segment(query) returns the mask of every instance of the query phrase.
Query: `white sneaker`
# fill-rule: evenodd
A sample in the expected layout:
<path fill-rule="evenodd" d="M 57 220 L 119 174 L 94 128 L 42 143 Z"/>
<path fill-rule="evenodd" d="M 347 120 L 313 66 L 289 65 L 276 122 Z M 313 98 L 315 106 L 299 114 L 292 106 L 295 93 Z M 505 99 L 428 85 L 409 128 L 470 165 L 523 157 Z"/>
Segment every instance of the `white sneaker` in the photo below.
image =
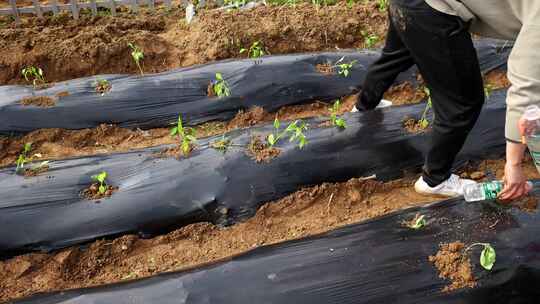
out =
<path fill-rule="evenodd" d="M 387 100 L 383 99 L 381 99 L 380 103 L 375 107 L 378 108 L 384 108 L 389 107 L 393 105 L 392 101 Z M 351 113 L 353 113 L 358 112 L 358 108 L 357 110 L 356 106 L 353 106 Z"/>
<path fill-rule="evenodd" d="M 376 108 L 384 108 L 389 107 L 393 105 L 393 102 L 388 100 L 382 99 L 381 100 L 379 104 L 378 104 Z"/>
<path fill-rule="evenodd" d="M 417 180 L 414 186 L 416 192 L 421 194 L 425 194 L 447 196 L 451 197 L 463 195 L 463 189 L 466 185 L 475 184 L 477 183 L 472 180 L 460 178 L 458 175 L 452 174 L 448 179 L 435 187 L 431 187 L 424 181 L 422 176 Z"/>

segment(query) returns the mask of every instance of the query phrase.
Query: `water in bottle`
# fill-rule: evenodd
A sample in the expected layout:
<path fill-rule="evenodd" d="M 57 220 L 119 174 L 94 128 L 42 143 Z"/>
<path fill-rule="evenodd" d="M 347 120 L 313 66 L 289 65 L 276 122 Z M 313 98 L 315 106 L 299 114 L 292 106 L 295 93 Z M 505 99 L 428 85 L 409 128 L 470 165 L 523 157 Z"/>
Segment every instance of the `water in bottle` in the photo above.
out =
<path fill-rule="evenodd" d="M 463 190 L 464 192 L 464 197 L 467 202 L 481 201 L 486 200 L 493 200 L 497 198 L 498 194 L 502 191 L 503 187 L 503 183 L 500 181 L 494 181 L 482 183 L 472 184 L 465 186 Z"/>
<path fill-rule="evenodd" d="M 527 144 L 530 153 L 537 169 L 540 173 L 540 108 L 535 105 L 527 107 L 523 115 L 519 121 L 518 125 L 519 125 L 520 132 L 522 135 L 522 141 Z"/>

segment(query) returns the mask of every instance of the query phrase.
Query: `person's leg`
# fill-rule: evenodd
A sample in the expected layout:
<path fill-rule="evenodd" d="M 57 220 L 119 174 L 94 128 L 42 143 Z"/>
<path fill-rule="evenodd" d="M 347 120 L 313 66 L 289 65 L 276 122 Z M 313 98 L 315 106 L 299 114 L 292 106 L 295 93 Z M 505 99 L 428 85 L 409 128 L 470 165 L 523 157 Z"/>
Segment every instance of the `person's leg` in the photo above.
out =
<path fill-rule="evenodd" d="M 450 177 L 452 167 L 455 157 L 462 147 L 469 132 L 474 125 L 480 113 L 484 100 L 483 83 L 476 52 L 466 25 L 462 20 L 455 16 L 447 15 L 434 10 L 422 1 L 415 9 L 404 9 L 406 25 L 406 29 L 400 33 L 402 40 L 411 53 L 431 93 L 434 115 L 431 133 L 431 144 L 425 162 L 423 176 L 424 181 L 431 187 L 437 186 Z"/>
<path fill-rule="evenodd" d="M 410 68 L 414 63 L 408 49 L 404 46 L 390 17 L 390 20 L 386 38 L 385 45 L 380 56 L 369 68 L 361 90 L 359 98 L 356 104 L 356 108 L 360 110 L 369 110 L 375 108 L 382 99 L 383 95 L 394 82 L 398 74 Z M 389 10 L 389 16 L 391 15 Z"/>

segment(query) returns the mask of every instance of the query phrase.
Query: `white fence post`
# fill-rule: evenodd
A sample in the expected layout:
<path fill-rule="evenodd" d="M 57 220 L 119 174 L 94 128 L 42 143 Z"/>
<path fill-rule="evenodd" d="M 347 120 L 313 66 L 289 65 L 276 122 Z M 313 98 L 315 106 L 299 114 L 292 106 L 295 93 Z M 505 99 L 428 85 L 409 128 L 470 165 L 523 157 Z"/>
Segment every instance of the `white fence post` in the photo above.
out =
<path fill-rule="evenodd" d="M 32 0 L 32 1 L 34 5 L 35 12 L 38 17 L 38 18 L 43 19 L 43 13 L 42 11 L 38 0 Z"/>
<path fill-rule="evenodd" d="M 50 0 L 52 7 L 53 14 L 56 15 L 60 12 L 59 11 L 57 0 Z"/>
<path fill-rule="evenodd" d="M 9 0 L 9 2 L 11 6 L 14 16 L 16 24 L 20 24 L 21 22 L 18 9 L 16 5 L 16 0 Z"/>
<path fill-rule="evenodd" d="M 70 0 L 71 5 L 71 9 L 72 13 L 74 19 L 78 20 L 79 18 L 79 9 L 77 4 L 77 0 Z"/>

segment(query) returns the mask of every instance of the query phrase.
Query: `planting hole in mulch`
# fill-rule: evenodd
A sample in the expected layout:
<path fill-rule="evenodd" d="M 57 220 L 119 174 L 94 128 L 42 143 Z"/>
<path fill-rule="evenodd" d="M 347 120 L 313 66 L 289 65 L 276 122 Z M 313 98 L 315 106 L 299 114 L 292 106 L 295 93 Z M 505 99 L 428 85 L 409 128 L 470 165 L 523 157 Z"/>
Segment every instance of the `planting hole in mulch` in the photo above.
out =
<path fill-rule="evenodd" d="M 107 81 L 99 80 L 101 81 L 97 81 L 95 87 L 96 92 L 101 94 L 102 95 L 103 95 L 110 91 L 112 87 L 112 85 Z"/>
<path fill-rule="evenodd" d="M 23 171 L 21 172 L 23 176 L 28 177 L 33 177 L 37 176 L 42 173 L 46 172 L 49 170 L 49 166 L 47 165 L 40 165 L 30 168 L 23 169 Z"/>
<path fill-rule="evenodd" d="M 438 252 L 434 256 L 430 256 L 429 260 L 436 267 L 439 272 L 439 277 L 450 281 L 450 284 L 443 288 L 442 292 L 448 292 L 459 289 L 466 288 L 471 288 L 476 286 L 476 282 L 473 276 L 470 260 L 464 253 L 465 245 L 461 242 L 452 242 L 454 243 L 441 244 Z"/>
<path fill-rule="evenodd" d="M 211 82 L 210 82 L 207 87 L 207 96 L 210 97 L 216 97 L 216 95 L 214 91 L 214 84 Z"/>
<path fill-rule="evenodd" d="M 257 136 L 254 136 L 248 146 L 247 154 L 258 163 L 264 162 L 268 162 L 272 159 L 278 156 L 281 152 L 281 150 L 274 147 L 270 147 Z"/>
<path fill-rule="evenodd" d="M 155 152 L 157 153 L 153 154 L 159 158 L 174 158 L 179 159 L 183 157 L 188 157 L 190 153 L 194 150 L 194 146 L 190 146 L 190 149 L 187 155 L 185 154 L 179 146 L 177 146 L 173 147 L 167 148 L 161 151 Z"/>
<path fill-rule="evenodd" d="M 413 229 L 418 229 L 422 227 L 417 227 L 417 223 L 419 219 L 421 220 L 425 217 L 418 213 L 410 220 L 405 220 L 401 222 L 402 226 Z"/>
<path fill-rule="evenodd" d="M 316 67 L 315 67 L 318 72 L 324 75 L 330 75 L 334 74 L 334 69 L 332 65 L 328 63 L 323 63 L 325 64 L 317 64 Z"/>
<path fill-rule="evenodd" d="M 403 127 L 408 133 L 412 133 L 412 134 L 425 132 L 429 129 L 429 125 L 427 128 L 423 127 L 420 121 L 413 118 L 411 118 L 405 117 L 403 121 Z"/>
<path fill-rule="evenodd" d="M 44 108 L 55 106 L 56 102 L 53 98 L 46 96 L 33 96 L 35 97 L 30 97 L 22 99 L 20 102 L 21 105 L 25 106 L 29 106 L 46 107 Z"/>
<path fill-rule="evenodd" d="M 66 97 L 70 95 L 68 91 L 63 91 L 58 93 L 57 92 L 56 97 L 60 98 L 62 97 Z"/>
<path fill-rule="evenodd" d="M 112 186 L 111 185 L 107 185 L 104 193 L 99 193 L 99 188 L 100 184 L 96 182 L 97 183 L 92 183 L 89 187 L 83 190 L 82 189 L 81 195 L 85 198 L 89 200 L 95 200 L 109 197 L 120 188 Z"/>

